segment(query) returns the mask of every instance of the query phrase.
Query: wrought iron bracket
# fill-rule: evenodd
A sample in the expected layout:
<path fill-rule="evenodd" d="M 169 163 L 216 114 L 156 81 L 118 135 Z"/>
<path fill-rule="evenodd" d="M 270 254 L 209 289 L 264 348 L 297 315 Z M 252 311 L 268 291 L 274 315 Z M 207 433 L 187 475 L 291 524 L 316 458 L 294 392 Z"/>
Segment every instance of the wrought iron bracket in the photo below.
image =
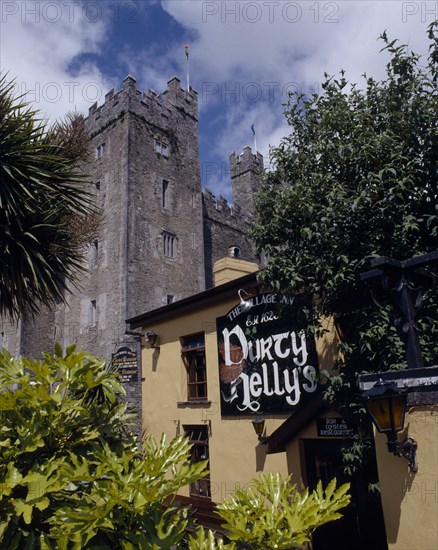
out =
<path fill-rule="evenodd" d="M 394 321 L 394 325 L 406 339 L 406 351 L 408 368 L 420 368 L 424 367 L 419 340 L 420 328 L 415 320 L 423 304 L 423 292 L 435 286 L 437 278 L 436 267 L 438 263 L 438 251 L 401 261 L 386 257 L 380 257 L 371 261 L 371 266 L 376 269 L 360 274 L 360 280 L 373 283 L 374 287 L 371 291 L 372 298 L 378 307 L 383 307 L 383 302 L 377 298 L 376 291 L 379 287 L 375 283 L 380 282 L 380 289 L 385 299 L 389 298 L 399 309 L 400 315 Z"/>
<path fill-rule="evenodd" d="M 388 450 L 395 455 L 407 460 L 410 471 L 414 473 L 418 471 L 418 465 L 416 455 L 417 447 L 417 443 L 414 439 L 410 437 L 406 437 L 403 441 L 395 440 L 390 440 L 388 437 Z"/>

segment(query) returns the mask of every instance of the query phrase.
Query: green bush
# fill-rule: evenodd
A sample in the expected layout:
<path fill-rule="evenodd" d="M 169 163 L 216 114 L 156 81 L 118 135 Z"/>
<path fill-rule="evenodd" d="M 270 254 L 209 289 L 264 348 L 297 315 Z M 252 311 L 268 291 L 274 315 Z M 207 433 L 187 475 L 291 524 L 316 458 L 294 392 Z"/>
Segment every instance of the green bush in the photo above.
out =
<path fill-rule="evenodd" d="M 200 529 L 186 541 L 189 522 L 189 508 L 175 506 L 173 499 L 180 489 L 206 475 L 206 462 L 191 464 L 188 438 L 178 437 L 167 443 L 164 434 L 159 443 L 152 437 L 145 438 L 141 450 L 129 427 L 132 420 L 123 397 L 124 391 L 114 371 L 103 361 L 69 347 L 64 353 L 58 344 L 53 354 L 45 354 L 42 361 L 12 358 L 4 349 L 0 356 L 0 547 L 6 550 L 47 549 L 96 549 L 150 550 L 180 548 L 187 544 L 191 550 L 233 548 L 263 549 L 272 548 L 295 548 L 308 539 L 315 528 L 341 516 L 337 511 L 348 503 L 347 484 L 336 490 L 334 481 L 323 491 L 320 485 L 314 493 L 299 493 L 288 477 L 284 482 L 278 474 L 259 475 L 248 491 L 238 490 L 217 508 L 231 541 L 216 540 L 214 534 Z"/>
<path fill-rule="evenodd" d="M 320 481 L 316 490 L 310 493 L 307 489 L 301 493 L 297 489 L 296 484 L 291 484 L 291 475 L 284 480 L 279 473 L 260 474 L 253 479 L 248 490 L 239 488 L 221 504 L 216 509 L 225 522 L 223 526 L 229 533 L 230 544 L 225 544 L 221 541 L 214 541 L 213 533 L 201 530 L 189 539 L 189 550 L 219 550 L 223 548 L 255 550 L 277 549 L 286 550 L 300 547 L 306 542 L 310 541 L 311 536 L 317 527 L 341 517 L 339 510 L 350 502 L 350 497 L 347 493 L 350 484 L 344 484 L 336 490 L 336 480 L 332 480 L 324 491 Z"/>
<path fill-rule="evenodd" d="M 205 475 L 206 463 L 189 464 L 190 445 L 184 437 L 177 438 L 167 444 L 164 435 L 158 444 L 153 437 L 146 438 L 140 452 L 136 439 L 129 430 L 130 416 L 127 412 L 127 404 L 121 400 L 124 390 L 109 366 L 93 357 L 76 351 L 73 345 L 64 354 L 58 345 L 53 355 L 45 354 L 43 361 L 15 360 L 5 351 L 0 355 L 0 547 L 8 550 L 32 548 L 124 548 L 165 549 L 179 543 L 184 536 L 188 520 L 188 510 L 164 505 L 183 486 L 193 482 Z"/>

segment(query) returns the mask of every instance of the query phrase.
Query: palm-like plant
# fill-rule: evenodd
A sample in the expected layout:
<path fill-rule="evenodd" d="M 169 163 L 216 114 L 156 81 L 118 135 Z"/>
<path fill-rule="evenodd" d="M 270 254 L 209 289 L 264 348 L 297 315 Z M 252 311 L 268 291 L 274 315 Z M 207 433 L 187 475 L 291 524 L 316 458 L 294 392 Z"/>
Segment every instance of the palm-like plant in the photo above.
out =
<path fill-rule="evenodd" d="M 83 248 L 72 230 L 72 220 L 82 219 L 86 221 L 93 216 L 92 198 L 85 190 L 85 177 L 78 172 L 78 161 L 86 160 L 87 146 L 73 146 L 78 143 L 87 144 L 83 117 L 79 115 L 71 116 L 63 123 L 47 128 L 46 122 L 40 118 L 38 112 L 29 107 L 21 96 L 14 99 L 14 85 L 3 76 L 0 80 L 0 313 L 14 317 L 26 312 L 37 313 L 43 304 L 50 305 L 62 299 L 69 283 L 74 283 L 81 267 Z"/>
<path fill-rule="evenodd" d="M 57 548 L 168 549 L 178 547 L 189 521 L 188 510 L 171 504 L 180 487 L 193 483 L 206 475 L 207 462 L 190 463 L 190 443 L 182 436 L 167 442 L 164 435 L 158 443 L 151 435 L 144 439 L 141 450 L 132 431 L 134 416 L 128 410 L 124 391 L 112 366 L 71 346 L 64 351 L 57 343 L 53 354 L 45 353 L 42 360 L 14 359 L 5 349 L 0 354 L 0 548 L 10 550 L 39 548 L 44 549 Z"/>
<path fill-rule="evenodd" d="M 113 367 L 70 346 L 64 352 L 57 343 L 53 354 L 45 353 L 42 360 L 14 359 L 5 349 L 0 354 L 0 547 L 7 549 L 86 549 L 109 548 L 116 550 L 142 549 L 147 550 L 182 548 L 190 520 L 189 509 L 173 502 L 181 488 L 202 479 L 207 473 L 207 461 L 191 463 L 190 443 L 186 437 L 179 436 L 168 442 L 163 434 L 159 442 L 150 435 L 143 440 L 141 450 L 130 426 L 134 419 L 128 411 L 123 388 Z M 349 503 L 348 484 L 337 488 L 334 480 L 323 490 L 320 484 L 316 491 L 299 493 L 288 477 L 285 481 L 277 474 L 269 473 L 252 480 L 250 489 L 238 489 L 217 507 L 231 542 L 216 541 L 213 533 L 201 530 L 187 540 L 190 550 L 285 549 L 301 547 L 317 527 L 340 517 L 339 510 Z"/>

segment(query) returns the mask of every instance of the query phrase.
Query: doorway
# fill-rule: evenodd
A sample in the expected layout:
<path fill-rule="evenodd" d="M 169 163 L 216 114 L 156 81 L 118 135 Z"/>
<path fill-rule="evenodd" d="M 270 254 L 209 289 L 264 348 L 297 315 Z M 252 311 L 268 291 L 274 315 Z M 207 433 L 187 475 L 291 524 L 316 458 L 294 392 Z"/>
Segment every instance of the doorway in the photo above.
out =
<path fill-rule="evenodd" d="M 324 488 L 332 478 L 336 478 L 338 486 L 346 482 L 351 482 L 350 494 L 352 498 L 349 506 L 341 511 L 343 517 L 319 528 L 313 535 L 313 550 L 371 550 L 388 550 L 380 494 L 369 492 L 369 484 L 378 480 L 374 448 L 366 458 L 368 467 L 349 478 L 343 473 L 342 454 L 341 448 L 345 445 L 345 440 L 319 440 L 304 440 L 305 465 L 309 489 L 315 489 L 320 479 Z"/>

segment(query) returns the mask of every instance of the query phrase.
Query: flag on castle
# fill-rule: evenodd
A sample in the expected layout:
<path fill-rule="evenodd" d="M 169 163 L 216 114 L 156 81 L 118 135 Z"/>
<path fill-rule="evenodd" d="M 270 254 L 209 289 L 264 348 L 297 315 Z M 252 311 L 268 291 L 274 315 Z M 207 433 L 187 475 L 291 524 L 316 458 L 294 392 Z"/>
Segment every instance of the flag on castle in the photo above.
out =
<path fill-rule="evenodd" d="M 185 43 L 184 48 L 187 63 L 186 76 L 186 80 L 187 82 L 186 89 L 188 93 L 190 89 L 189 74 L 189 45 Z"/>
<path fill-rule="evenodd" d="M 251 126 L 251 128 L 253 135 L 254 145 L 254 149 L 253 153 L 256 157 L 257 153 L 256 135 L 255 128 L 255 124 L 254 122 Z"/>

